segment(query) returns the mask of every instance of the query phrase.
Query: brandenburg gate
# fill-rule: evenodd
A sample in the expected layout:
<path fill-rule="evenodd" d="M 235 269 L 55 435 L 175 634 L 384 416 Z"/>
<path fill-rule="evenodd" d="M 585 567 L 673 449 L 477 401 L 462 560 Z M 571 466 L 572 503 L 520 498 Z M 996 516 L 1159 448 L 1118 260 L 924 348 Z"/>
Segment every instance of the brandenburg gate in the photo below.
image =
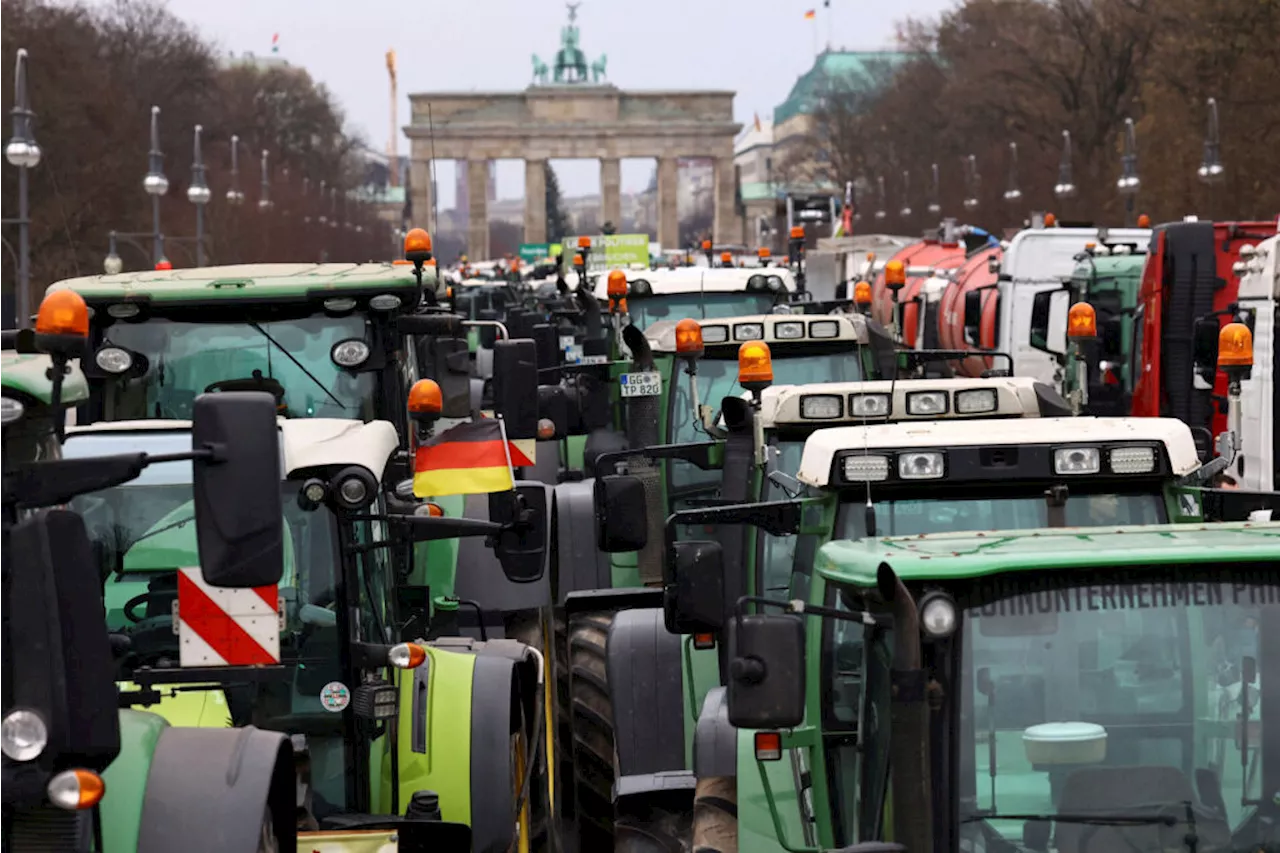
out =
<path fill-rule="evenodd" d="M 606 56 L 588 65 L 577 39 L 576 4 L 569 4 L 569 24 L 563 28 L 554 69 L 533 56 L 534 83 L 521 92 L 411 93 L 411 124 L 404 129 L 411 142 L 410 194 L 413 209 L 420 224 L 431 207 L 431 159 L 465 161 L 469 201 L 468 252 L 477 259 L 489 257 L 487 191 L 491 159 L 524 159 L 525 165 L 524 242 L 547 243 L 545 166 L 547 159 L 599 159 L 603 221 L 621 222 L 621 158 L 657 158 L 657 240 L 666 248 L 678 248 L 677 161 L 681 158 L 705 158 L 714 162 L 714 240 L 718 243 L 739 242 L 741 235 L 735 210 L 734 136 L 742 127 L 733 120 L 733 91 L 624 91 L 604 81 Z"/>

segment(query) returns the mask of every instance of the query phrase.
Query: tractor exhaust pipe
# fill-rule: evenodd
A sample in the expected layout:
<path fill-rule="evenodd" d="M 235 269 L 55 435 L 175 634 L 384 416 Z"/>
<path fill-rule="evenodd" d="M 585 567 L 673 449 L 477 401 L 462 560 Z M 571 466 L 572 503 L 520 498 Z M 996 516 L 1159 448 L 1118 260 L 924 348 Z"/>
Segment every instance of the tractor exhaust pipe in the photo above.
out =
<path fill-rule="evenodd" d="M 890 758 L 893 803 L 913 805 L 909 808 L 898 806 L 893 809 L 893 839 L 913 853 L 931 850 L 933 826 L 930 770 L 929 713 L 927 701 L 927 680 L 922 665 L 919 613 L 913 597 L 886 561 L 878 567 L 877 588 L 882 599 L 890 604 L 894 622 L 893 636 L 894 644 L 891 678 L 891 731 Z"/>

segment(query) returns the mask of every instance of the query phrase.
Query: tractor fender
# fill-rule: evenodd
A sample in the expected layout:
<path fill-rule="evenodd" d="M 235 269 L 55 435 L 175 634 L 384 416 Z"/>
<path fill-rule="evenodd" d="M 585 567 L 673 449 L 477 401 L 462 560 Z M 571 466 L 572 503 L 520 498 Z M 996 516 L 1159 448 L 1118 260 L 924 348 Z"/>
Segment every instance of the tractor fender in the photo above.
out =
<path fill-rule="evenodd" d="M 536 444 L 536 452 L 535 463 L 530 472 L 532 480 L 553 484 L 559 480 L 562 461 L 560 457 L 561 443 L 556 440 L 538 440 Z"/>
<path fill-rule="evenodd" d="M 484 609 L 505 612 L 536 609 L 551 604 L 550 579 L 545 571 L 541 580 L 525 583 L 516 583 L 508 580 L 495 553 L 486 543 L 487 537 L 464 537 L 459 540 L 457 566 L 463 569 L 456 572 L 454 593 L 460 598 L 482 602 Z M 489 495 L 467 495 L 464 506 L 464 518 L 489 520 Z M 548 517 L 545 522 L 549 539 L 551 521 Z"/>
<path fill-rule="evenodd" d="M 736 777 L 737 769 L 738 731 L 729 723 L 726 687 L 715 687 L 708 691 L 701 709 L 696 725 L 694 739 L 694 769 L 697 778 L 724 777 Z"/>
<path fill-rule="evenodd" d="M 286 735 L 249 726 L 237 729 L 210 729 L 164 728 L 156 746 L 144 797 L 137 853 L 166 853 L 173 850 L 198 849 L 253 853 L 259 849 L 264 817 L 269 811 L 282 853 L 296 851 L 296 784 L 292 746 Z"/>
<path fill-rule="evenodd" d="M 470 771 L 472 850 L 476 853 L 505 853 L 510 846 L 516 819 L 512 736 L 519 728 L 520 701 L 514 662 L 500 655 L 481 655 L 476 656 L 472 682 Z"/>
<path fill-rule="evenodd" d="M 613 710 L 618 787 L 624 787 L 624 777 L 686 770 L 685 745 L 685 712 L 681 636 L 667 631 L 661 608 L 619 610 L 610 628 L 607 645 L 607 671 Z"/>
<path fill-rule="evenodd" d="M 557 605 L 564 605 L 567 595 L 578 591 L 607 589 L 612 586 L 612 571 L 609 554 L 598 550 L 594 503 L 594 478 L 580 481 L 556 484 L 553 491 L 556 542 L 557 564 L 553 567 L 557 575 Z"/>
<path fill-rule="evenodd" d="M 661 608 L 663 604 L 663 590 L 659 588 L 645 587 L 614 588 L 604 588 L 573 592 L 564 597 L 563 606 L 567 618 L 574 613 L 589 611 L 615 611 L 654 608 Z"/>

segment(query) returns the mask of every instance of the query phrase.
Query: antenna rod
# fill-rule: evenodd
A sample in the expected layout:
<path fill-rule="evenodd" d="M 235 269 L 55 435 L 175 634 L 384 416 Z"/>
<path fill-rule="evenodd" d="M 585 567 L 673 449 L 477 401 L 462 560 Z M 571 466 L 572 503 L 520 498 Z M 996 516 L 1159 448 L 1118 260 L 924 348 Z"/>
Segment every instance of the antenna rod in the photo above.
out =
<path fill-rule="evenodd" d="M 436 163 L 432 114 L 430 101 L 427 105 L 429 138 L 431 147 L 430 192 L 432 202 L 431 221 L 428 230 L 434 233 L 438 227 L 438 203 L 436 175 Z"/>

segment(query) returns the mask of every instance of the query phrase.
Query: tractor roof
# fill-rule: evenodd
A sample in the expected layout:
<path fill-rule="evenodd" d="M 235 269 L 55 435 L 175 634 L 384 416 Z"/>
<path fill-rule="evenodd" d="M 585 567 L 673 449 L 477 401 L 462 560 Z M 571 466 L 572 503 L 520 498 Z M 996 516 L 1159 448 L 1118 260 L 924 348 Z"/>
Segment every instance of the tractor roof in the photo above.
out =
<path fill-rule="evenodd" d="M 380 482 L 389 458 L 400 444 L 394 425 L 387 421 L 362 422 L 357 420 L 325 418 L 287 419 L 278 419 L 284 468 L 289 478 L 294 478 L 308 471 L 323 467 L 357 465 L 367 468 Z M 96 424 L 68 428 L 68 437 L 153 432 L 189 432 L 192 424 L 187 420 L 138 420 L 134 421 L 100 422 Z"/>
<path fill-rule="evenodd" d="M 868 342 L 866 318 L 861 315 L 754 314 L 743 316 L 700 321 L 705 348 L 719 355 L 732 354 L 736 357 L 738 347 L 748 340 L 764 340 L 775 354 L 785 354 L 788 345 L 831 343 L 837 341 L 851 344 Z M 654 352 L 675 353 L 675 330 L 678 321 L 663 320 L 652 324 L 644 332 Z"/>
<path fill-rule="evenodd" d="M 51 399 L 52 383 L 48 375 L 53 363 L 49 356 L 41 354 L 21 354 L 7 349 L 0 356 L 0 381 L 7 397 L 12 391 L 48 405 Z M 63 380 L 61 399 L 64 403 L 72 404 L 84 401 L 89 397 L 87 381 L 80 369 L 78 360 L 70 360 L 69 365 L 70 371 Z"/>
<path fill-rule="evenodd" d="M 295 298 L 332 292 L 373 290 L 401 294 L 418 289 L 411 266 L 382 263 L 349 264 L 343 263 L 311 264 L 299 263 L 277 264 L 253 264 L 160 271 L 146 271 L 75 278 L 55 283 L 47 290 L 74 289 L 91 302 L 104 302 L 133 297 L 161 301 L 200 301 Z"/>
<path fill-rule="evenodd" d="M 837 456 L 878 455 L 875 451 L 939 449 L 1015 447 L 1075 448 L 1111 445 L 1162 446 L 1167 457 L 1169 472 L 1174 476 L 1185 475 L 1199 466 L 1199 459 L 1192 432 L 1181 420 L 1171 418 L 1085 417 L 1056 417 L 1050 418 L 915 422 L 836 427 L 815 431 L 806 441 L 798 476 L 802 482 L 819 487 L 832 486 L 832 473 Z M 1046 454 L 1044 477 L 1053 477 L 1051 454 Z M 1010 465 L 1019 460 L 1015 457 L 1003 464 Z M 1030 466 L 1032 459 L 1021 460 Z"/>
<path fill-rule="evenodd" d="M 1068 570 L 1168 564 L 1211 564 L 1255 560 L 1274 564 L 1280 557 L 1280 522 L 1246 522 L 1223 524 L 1189 524 L 1104 528 L 1065 528 L 1030 530 L 949 533 L 831 542 L 819 549 L 815 562 L 818 571 L 829 580 L 865 587 L 875 587 L 878 567 L 885 562 L 905 581 L 964 579 L 1015 571 Z"/>
<path fill-rule="evenodd" d="M 1040 400 L 1033 377 L 995 377 L 866 381 L 774 386 L 763 391 L 761 412 L 766 429 L 791 426 L 814 428 L 837 424 L 859 425 L 909 421 L 964 420 L 1018 417 L 1040 418 Z M 922 392 L 944 394 L 948 403 L 943 414 L 912 414 L 907 401 Z"/>
<path fill-rule="evenodd" d="M 643 282 L 649 289 L 649 296 L 659 296 L 702 292 L 711 293 L 740 292 L 749 290 L 764 293 L 794 292 L 797 288 L 794 274 L 785 267 L 714 268 L 702 267 L 680 267 L 673 269 L 658 269 L 624 270 L 633 297 L 636 292 L 638 283 Z M 598 300 L 607 300 L 607 274 L 602 273 L 595 278 L 592 291 Z M 775 280 L 771 289 L 770 278 Z"/>

